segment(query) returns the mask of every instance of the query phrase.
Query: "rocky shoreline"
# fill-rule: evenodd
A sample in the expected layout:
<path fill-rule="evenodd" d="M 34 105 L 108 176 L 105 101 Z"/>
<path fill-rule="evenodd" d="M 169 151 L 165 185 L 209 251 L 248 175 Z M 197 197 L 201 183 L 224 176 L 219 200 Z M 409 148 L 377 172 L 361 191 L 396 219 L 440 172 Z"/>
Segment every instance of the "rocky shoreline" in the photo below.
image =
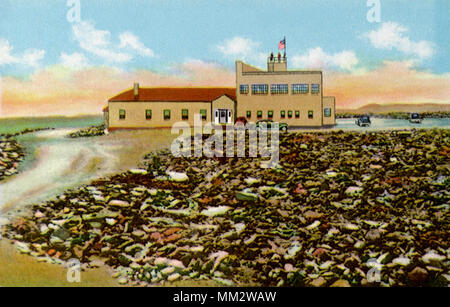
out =
<path fill-rule="evenodd" d="M 8 137 L 0 136 L 0 182 L 7 177 L 11 176 L 18 173 L 18 169 L 19 163 L 23 160 L 24 156 L 24 148 L 15 140 Z"/>
<path fill-rule="evenodd" d="M 97 126 L 93 126 L 85 128 L 79 130 L 74 132 L 67 135 L 68 139 L 69 138 L 90 137 L 104 135 L 105 133 L 105 125 L 101 125 Z"/>
<path fill-rule="evenodd" d="M 280 165 L 275 169 L 265 168 L 260 158 L 176 158 L 166 151 L 149 154 L 139 168 L 107 178 L 100 179 L 78 189 L 68 191 L 53 200 L 32 206 L 33 215 L 20 218 L 2 229 L 3 235 L 11 239 L 18 249 L 43 261 L 62 263 L 73 258 L 79 259 L 85 268 L 105 263 L 115 269 L 114 275 L 122 285 L 156 285 L 179 280 L 213 280 L 222 285 L 291 286 L 444 286 L 450 285 L 449 264 L 449 177 L 450 129 L 423 130 L 359 133 L 342 131 L 280 134 Z M 367 275 L 372 268 L 381 271 L 380 282 L 370 282 Z"/>

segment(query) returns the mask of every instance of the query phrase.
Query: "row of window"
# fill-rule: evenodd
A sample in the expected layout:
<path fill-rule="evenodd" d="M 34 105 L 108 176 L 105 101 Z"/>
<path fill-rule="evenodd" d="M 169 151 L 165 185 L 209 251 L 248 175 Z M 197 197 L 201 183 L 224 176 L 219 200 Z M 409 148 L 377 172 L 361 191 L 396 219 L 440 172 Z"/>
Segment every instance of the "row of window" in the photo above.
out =
<path fill-rule="evenodd" d="M 288 94 L 288 88 L 289 88 L 288 84 L 270 84 L 270 90 L 271 94 Z M 309 84 L 291 84 L 291 94 L 309 94 Z M 268 94 L 268 84 L 251 84 L 252 94 Z M 249 86 L 246 84 L 240 84 L 240 94 L 249 94 Z M 320 84 L 311 84 L 311 94 L 318 94 L 320 91 Z"/>
<path fill-rule="evenodd" d="M 327 117 L 331 117 L 331 108 L 325 108 L 324 111 L 324 116 Z M 274 114 L 274 110 L 271 110 L 267 111 L 267 118 L 272 119 Z M 309 120 L 314 118 L 314 114 L 313 110 L 308 110 L 308 116 Z M 260 119 L 263 117 L 263 111 L 259 110 L 256 113 L 257 118 Z M 280 118 L 286 118 L 286 111 L 281 109 L 280 114 Z M 287 116 L 288 118 L 292 118 L 294 114 L 292 110 L 288 110 L 287 112 Z M 252 115 L 252 111 L 246 111 L 246 117 L 250 119 Z M 300 112 L 299 110 L 295 110 L 295 118 L 300 118 Z"/>
<path fill-rule="evenodd" d="M 181 114 L 181 119 L 184 120 L 188 120 L 189 118 L 189 110 L 187 109 L 182 109 Z M 163 116 L 164 120 L 170 120 L 171 118 L 171 110 L 167 109 L 163 110 Z M 119 113 L 119 119 L 122 120 L 126 119 L 126 110 L 120 108 Z M 147 109 L 146 111 L 145 109 L 145 119 L 147 120 L 151 120 L 152 118 L 152 111 L 151 109 Z M 201 109 L 200 112 L 202 120 L 206 120 L 207 116 L 207 110 L 205 109 Z"/>

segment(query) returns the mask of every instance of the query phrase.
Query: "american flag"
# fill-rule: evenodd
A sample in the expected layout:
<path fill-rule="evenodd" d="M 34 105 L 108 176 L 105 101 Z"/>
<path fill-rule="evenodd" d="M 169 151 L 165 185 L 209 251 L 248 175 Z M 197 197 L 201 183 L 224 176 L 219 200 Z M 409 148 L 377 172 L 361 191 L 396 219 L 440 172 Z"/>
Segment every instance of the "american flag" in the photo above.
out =
<path fill-rule="evenodd" d="M 284 39 L 280 41 L 279 44 L 279 50 L 281 50 L 285 49 L 285 45 L 286 43 L 285 39 Z"/>

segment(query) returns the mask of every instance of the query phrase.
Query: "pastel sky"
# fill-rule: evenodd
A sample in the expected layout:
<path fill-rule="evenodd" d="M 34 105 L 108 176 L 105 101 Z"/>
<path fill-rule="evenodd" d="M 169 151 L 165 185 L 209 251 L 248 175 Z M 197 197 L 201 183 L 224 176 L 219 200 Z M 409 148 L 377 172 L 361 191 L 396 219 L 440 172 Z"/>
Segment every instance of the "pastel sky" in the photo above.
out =
<path fill-rule="evenodd" d="M 277 52 L 279 40 L 286 36 L 289 69 L 322 69 L 324 73 L 324 94 L 336 96 L 338 108 L 353 108 L 369 103 L 410 102 L 450 103 L 449 18 L 450 2 L 446 0 L 380 0 L 380 22 L 369 22 L 367 16 L 370 0 L 322 0 L 308 1 L 286 0 L 84 0 L 1 0 L 0 8 L 0 116 L 31 116 L 64 114 L 99 113 L 109 97 L 139 82 L 143 86 L 174 85 L 198 85 L 235 86 L 234 61 L 240 59 L 265 69 L 266 57 L 271 51 Z M 75 8 L 81 7 L 78 21 Z"/>

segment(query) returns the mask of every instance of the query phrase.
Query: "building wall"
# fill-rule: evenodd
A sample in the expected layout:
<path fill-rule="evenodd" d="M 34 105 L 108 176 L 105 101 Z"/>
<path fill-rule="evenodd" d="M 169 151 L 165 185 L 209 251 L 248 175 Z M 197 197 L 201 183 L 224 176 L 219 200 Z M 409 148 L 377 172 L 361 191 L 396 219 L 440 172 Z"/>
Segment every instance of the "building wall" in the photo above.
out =
<path fill-rule="evenodd" d="M 246 65 L 238 61 L 236 65 L 237 112 L 238 117 L 242 116 L 246 117 L 246 111 L 251 111 L 251 116 L 250 121 L 256 121 L 261 119 L 257 117 L 257 110 L 263 111 L 262 119 L 267 119 L 268 110 L 273 110 L 274 114 L 272 120 L 286 123 L 290 126 L 306 126 L 317 127 L 323 125 L 323 119 L 322 92 L 323 88 L 321 71 L 303 71 L 295 72 L 291 71 L 277 72 L 248 71 Z M 270 84 L 288 84 L 288 94 L 270 94 Z M 308 94 L 291 94 L 291 84 L 309 84 L 309 90 Z M 252 95 L 251 84 L 268 84 L 268 93 Z M 240 94 L 240 84 L 246 84 L 250 87 L 248 94 Z M 319 84 L 320 90 L 318 94 L 311 94 L 311 84 Z M 300 117 L 295 119 L 295 110 L 300 111 Z M 313 119 L 308 118 L 308 111 L 313 111 Z M 285 118 L 281 118 L 281 113 L 282 109 L 286 114 Z M 293 114 L 292 118 L 287 117 L 290 109 Z"/>
<path fill-rule="evenodd" d="M 109 102 L 109 129 L 122 128 L 150 128 L 171 127 L 176 122 L 184 121 L 193 127 L 194 121 L 194 114 L 200 114 L 200 109 L 206 109 L 207 118 L 207 122 L 211 121 L 211 102 Z M 163 114 L 164 109 L 169 109 L 171 112 L 170 120 L 165 120 Z M 188 109 L 188 120 L 182 120 L 182 109 Z M 119 119 L 119 110 L 122 109 L 126 111 L 125 119 Z M 146 110 L 148 109 L 152 111 L 152 118 L 149 120 L 146 119 Z"/>
<path fill-rule="evenodd" d="M 323 119 L 323 124 L 326 125 L 334 125 L 336 124 L 335 117 L 336 117 L 335 110 L 335 97 L 328 96 L 324 96 L 323 98 L 323 102 L 324 112 L 326 108 L 330 108 L 331 110 L 331 116 L 329 117 L 324 116 Z"/>
<path fill-rule="evenodd" d="M 107 109 L 103 111 L 103 122 L 105 126 L 106 130 L 109 126 L 109 112 Z"/>

